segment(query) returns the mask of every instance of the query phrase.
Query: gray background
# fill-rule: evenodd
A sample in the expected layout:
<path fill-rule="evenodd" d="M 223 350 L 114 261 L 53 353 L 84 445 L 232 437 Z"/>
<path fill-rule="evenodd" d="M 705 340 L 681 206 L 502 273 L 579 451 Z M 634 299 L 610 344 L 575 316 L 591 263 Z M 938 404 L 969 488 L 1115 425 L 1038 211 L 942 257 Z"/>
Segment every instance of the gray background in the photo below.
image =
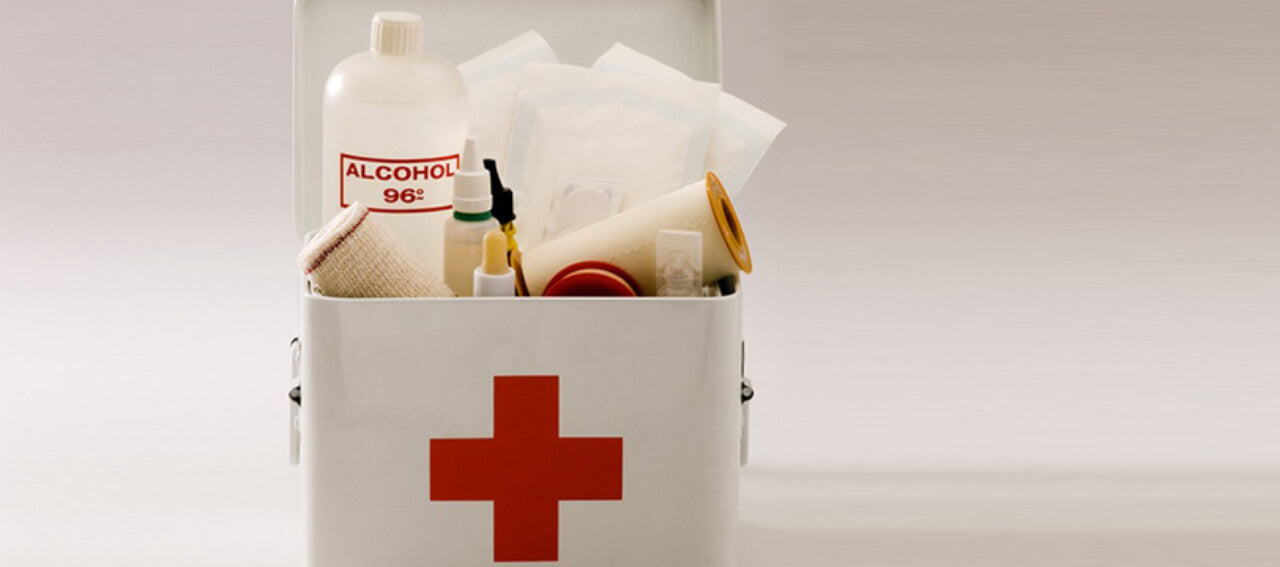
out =
<path fill-rule="evenodd" d="M 744 551 L 751 564 L 1016 565 L 1051 554 L 1059 564 L 1276 564 L 1280 504 L 1275 500 L 1280 428 L 1280 271 L 1276 266 L 1280 203 L 1280 2 L 1235 0 L 727 2 L 724 8 L 726 89 L 791 123 L 738 200 L 758 269 L 747 281 L 748 372 L 761 392 L 753 410 L 753 463 L 744 476 Z M 286 466 L 288 342 L 298 327 L 290 180 L 290 6 L 286 1 L 0 1 L 0 185 L 6 205 L 0 227 L 0 565 L 290 565 L 301 547 L 298 473 Z"/>

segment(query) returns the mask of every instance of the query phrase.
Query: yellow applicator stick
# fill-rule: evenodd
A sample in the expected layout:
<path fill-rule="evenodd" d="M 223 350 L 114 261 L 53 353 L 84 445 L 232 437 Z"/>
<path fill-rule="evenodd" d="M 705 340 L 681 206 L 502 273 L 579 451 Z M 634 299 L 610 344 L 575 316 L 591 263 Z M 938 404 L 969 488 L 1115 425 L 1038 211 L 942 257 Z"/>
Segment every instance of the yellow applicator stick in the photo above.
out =
<path fill-rule="evenodd" d="M 475 269 L 473 276 L 473 295 L 479 297 L 511 297 L 515 295 L 515 271 L 507 264 L 507 236 L 497 230 L 490 230 L 485 235 L 483 241 L 483 253 L 481 265 Z"/>

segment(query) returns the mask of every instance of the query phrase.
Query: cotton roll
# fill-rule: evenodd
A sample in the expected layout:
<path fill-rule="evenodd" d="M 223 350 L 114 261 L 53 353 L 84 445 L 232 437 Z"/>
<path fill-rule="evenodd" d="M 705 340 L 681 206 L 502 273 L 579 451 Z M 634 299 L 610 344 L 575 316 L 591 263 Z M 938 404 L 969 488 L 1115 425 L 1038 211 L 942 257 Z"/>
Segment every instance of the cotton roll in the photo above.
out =
<path fill-rule="evenodd" d="M 703 285 L 740 272 L 750 273 L 752 267 L 749 248 L 729 197 L 716 175 L 708 173 L 706 178 L 611 217 L 531 248 L 512 260 L 530 296 L 541 295 L 549 279 L 559 270 L 571 264 L 584 261 L 601 261 L 617 266 L 635 278 L 644 295 L 656 295 L 656 238 L 659 230 L 685 230 L 703 233 Z"/>
<path fill-rule="evenodd" d="M 440 278 L 428 272 L 403 243 L 397 240 L 374 218 L 364 206 L 356 203 L 339 213 L 305 245 L 299 256 L 299 265 L 318 294 L 335 297 L 454 297 L 453 293 Z"/>

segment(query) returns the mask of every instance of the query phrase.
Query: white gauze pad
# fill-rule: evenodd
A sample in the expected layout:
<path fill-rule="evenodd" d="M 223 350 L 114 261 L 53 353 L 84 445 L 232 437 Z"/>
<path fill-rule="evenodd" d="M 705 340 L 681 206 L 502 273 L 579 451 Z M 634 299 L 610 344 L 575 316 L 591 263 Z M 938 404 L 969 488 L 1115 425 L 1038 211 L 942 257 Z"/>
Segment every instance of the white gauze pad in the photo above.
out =
<path fill-rule="evenodd" d="M 568 188 L 591 185 L 621 195 L 620 211 L 625 211 L 703 177 L 708 146 L 720 87 L 686 80 L 668 81 L 570 66 L 533 63 L 525 68 L 516 106 L 504 177 L 512 181 L 521 225 L 522 244 L 534 245 L 545 239 L 548 217 L 556 212 L 551 207 Z"/>
<path fill-rule="evenodd" d="M 500 171 L 505 167 L 506 149 L 522 71 L 530 62 L 557 63 L 558 59 L 545 39 L 535 31 L 530 30 L 458 66 L 469 90 L 471 137 L 475 138 L 477 150 L 482 157 L 496 158 Z"/>
<path fill-rule="evenodd" d="M 721 91 L 718 103 L 719 111 L 712 130 L 707 154 L 706 169 L 715 172 L 731 195 L 737 195 L 775 138 L 785 126 L 784 122 L 732 95 Z M 665 80 L 693 80 L 679 71 L 617 42 L 613 47 L 598 59 L 591 68 L 610 72 L 623 73 Z"/>

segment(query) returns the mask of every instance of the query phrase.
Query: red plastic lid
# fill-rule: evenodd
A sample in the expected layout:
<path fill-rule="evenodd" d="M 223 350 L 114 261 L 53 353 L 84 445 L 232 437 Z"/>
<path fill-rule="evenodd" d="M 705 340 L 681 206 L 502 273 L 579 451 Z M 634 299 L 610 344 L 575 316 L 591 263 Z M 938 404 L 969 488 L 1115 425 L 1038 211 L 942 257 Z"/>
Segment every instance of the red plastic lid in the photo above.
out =
<path fill-rule="evenodd" d="M 601 296 L 634 297 L 639 295 L 639 286 L 630 275 L 616 266 L 605 262 L 595 261 L 586 261 L 573 264 L 562 269 L 549 280 L 543 292 L 543 297 L 556 296 Z"/>

